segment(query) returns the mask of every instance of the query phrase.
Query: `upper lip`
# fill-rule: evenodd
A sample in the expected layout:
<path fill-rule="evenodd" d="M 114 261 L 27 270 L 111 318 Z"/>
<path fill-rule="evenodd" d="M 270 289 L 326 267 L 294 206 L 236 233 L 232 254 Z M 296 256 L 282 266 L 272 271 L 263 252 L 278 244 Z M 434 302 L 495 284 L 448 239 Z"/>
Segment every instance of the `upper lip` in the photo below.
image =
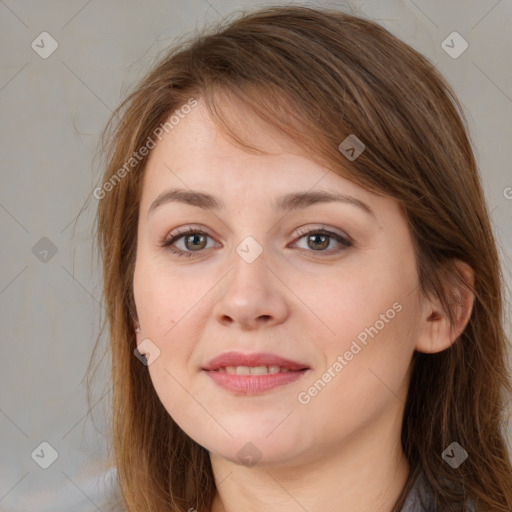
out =
<path fill-rule="evenodd" d="M 305 364 L 298 362 L 270 353 L 262 353 L 246 354 L 234 351 L 231 351 L 220 354 L 209 361 L 202 369 L 211 371 L 213 370 L 217 370 L 222 367 L 237 366 L 246 366 L 250 367 L 261 366 L 277 366 L 291 370 L 297 370 L 308 369 L 309 367 Z"/>

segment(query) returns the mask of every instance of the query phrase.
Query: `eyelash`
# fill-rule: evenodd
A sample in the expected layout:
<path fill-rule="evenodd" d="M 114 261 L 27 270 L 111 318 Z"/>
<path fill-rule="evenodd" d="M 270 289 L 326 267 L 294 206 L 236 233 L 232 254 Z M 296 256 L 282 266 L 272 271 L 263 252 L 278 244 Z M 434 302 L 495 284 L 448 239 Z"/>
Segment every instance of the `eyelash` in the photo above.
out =
<path fill-rule="evenodd" d="M 171 238 L 167 237 L 160 242 L 160 246 L 179 256 L 192 257 L 195 252 L 202 252 L 200 251 L 185 251 L 172 248 L 173 244 L 180 239 L 190 234 L 200 234 L 209 237 L 208 233 L 196 228 L 186 228 L 185 230 L 176 232 Z M 313 234 L 325 235 L 337 241 L 344 247 L 338 251 L 342 251 L 354 245 L 351 240 L 340 235 L 323 227 L 311 230 L 300 228 L 297 233 L 298 237 L 297 241 L 308 235 Z M 317 251 L 302 249 L 304 251 L 311 252 L 326 253 L 330 255 L 332 253 L 332 249 L 327 251 Z"/>

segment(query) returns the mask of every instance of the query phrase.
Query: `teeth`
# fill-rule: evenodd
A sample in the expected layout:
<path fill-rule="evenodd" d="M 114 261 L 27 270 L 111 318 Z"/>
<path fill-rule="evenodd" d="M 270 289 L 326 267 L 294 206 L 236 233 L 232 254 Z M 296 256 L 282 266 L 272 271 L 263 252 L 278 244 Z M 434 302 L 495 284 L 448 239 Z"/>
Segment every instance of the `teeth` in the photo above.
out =
<path fill-rule="evenodd" d="M 219 372 L 235 375 L 265 375 L 270 374 L 285 373 L 289 371 L 287 368 L 276 366 L 263 366 L 250 367 L 246 366 L 231 366 L 223 368 L 219 368 Z"/>
<path fill-rule="evenodd" d="M 262 375 L 270 373 L 267 367 L 268 366 L 259 366 L 255 367 L 250 367 L 250 374 L 253 375 Z"/>
<path fill-rule="evenodd" d="M 236 369 L 236 374 L 239 375 L 248 375 L 252 372 L 250 372 L 250 367 L 244 366 L 237 366 Z"/>

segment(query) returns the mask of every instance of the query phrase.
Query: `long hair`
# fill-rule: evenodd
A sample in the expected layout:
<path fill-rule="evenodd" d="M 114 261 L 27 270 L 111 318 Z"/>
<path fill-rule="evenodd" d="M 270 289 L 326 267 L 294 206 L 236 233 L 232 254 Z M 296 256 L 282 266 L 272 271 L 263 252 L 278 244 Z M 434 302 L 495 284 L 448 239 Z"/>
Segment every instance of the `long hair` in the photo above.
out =
<path fill-rule="evenodd" d="M 394 199 L 401 206 L 413 240 L 421 293 L 438 297 L 453 323 L 453 285 L 467 285 L 454 262 L 461 259 L 474 271 L 474 306 L 466 328 L 449 348 L 436 354 L 414 353 L 400 440 L 411 471 L 393 511 L 398 512 L 420 471 L 434 495 L 435 511 L 463 511 L 472 499 L 478 510 L 508 512 L 512 509 L 512 466 L 505 439 L 506 405 L 512 393 L 507 363 L 503 283 L 497 249 L 463 110 L 451 88 L 428 60 L 375 22 L 339 11 L 297 7 L 271 7 L 247 13 L 190 37 L 167 51 L 115 111 L 102 134 L 101 149 L 106 159 L 102 186 L 98 188 L 97 239 L 103 266 L 104 329 L 108 328 L 109 349 L 112 360 L 112 413 L 110 434 L 122 503 L 128 512 L 210 510 L 216 490 L 208 451 L 188 437 L 168 414 L 154 390 L 147 368 L 134 355 L 136 340 L 132 324 L 136 316 L 132 286 L 137 242 L 137 227 L 142 178 L 147 156 L 141 148 L 157 141 L 158 130 L 177 111 L 202 99 L 217 126 L 238 146 L 249 152 L 263 152 L 242 138 L 221 106 L 221 97 L 239 101 L 303 150 L 305 155 L 368 190 Z M 459 443 L 470 456 L 455 470 L 443 460 L 442 453 L 453 442 Z M 351 134 L 366 145 L 359 157 L 350 162 L 338 147 Z"/>

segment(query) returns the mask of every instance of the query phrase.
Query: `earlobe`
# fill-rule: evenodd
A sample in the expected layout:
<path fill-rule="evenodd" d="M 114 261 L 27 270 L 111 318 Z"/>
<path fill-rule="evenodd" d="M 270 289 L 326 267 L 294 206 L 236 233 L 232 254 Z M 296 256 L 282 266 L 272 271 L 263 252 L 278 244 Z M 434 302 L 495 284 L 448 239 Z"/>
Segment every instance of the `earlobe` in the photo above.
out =
<path fill-rule="evenodd" d="M 448 335 L 449 331 L 449 322 L 447 317 L 442 311 L 437 303 L 432 303 L 430 308 L 422 318 L 423 326 L 416 345 L 416 350 L 425 353 L 436 353 L 444 350 L 451 345 L 451 340 Z"/>
<path fill-rule="evenodd" d="M 138 319 L 138 317 L 132 314 L 132 319 L 131 317 L 132 322 L 132 326 L 135 333 L 139 333 L 141 332 L 141 328 Z"/>
<path fill-rule="evenodd" d="M 138 347 L 141 347 L 141 343 L 144 341 L 141 328 L 137 322 L 134 322 L 133 326 L 135 334 L 136 341 L 136 345 L 138 350 L 141 355 L 146 356 L 147 354 L 141 351 L 142 350 Z"/>
<path fill-rule="evenodd" d="M 456 263 L 457 271 L 454 280 L 450 280 L 450 288 L 446 290 L 448 301 L 447 307 L 451 310 L 452 321 L 450 321 L 450 315 L 438 297 L 425 300 L 424 314 L 422 320 L 423 324 L 421 332 L 416 345 L 416 350 L 425 353 L 437 353 L 449 348 L 457 339 L 464 330 L 470 319 L 474 302 L 474 273 L 470 266 L 458 259 Z"/>

